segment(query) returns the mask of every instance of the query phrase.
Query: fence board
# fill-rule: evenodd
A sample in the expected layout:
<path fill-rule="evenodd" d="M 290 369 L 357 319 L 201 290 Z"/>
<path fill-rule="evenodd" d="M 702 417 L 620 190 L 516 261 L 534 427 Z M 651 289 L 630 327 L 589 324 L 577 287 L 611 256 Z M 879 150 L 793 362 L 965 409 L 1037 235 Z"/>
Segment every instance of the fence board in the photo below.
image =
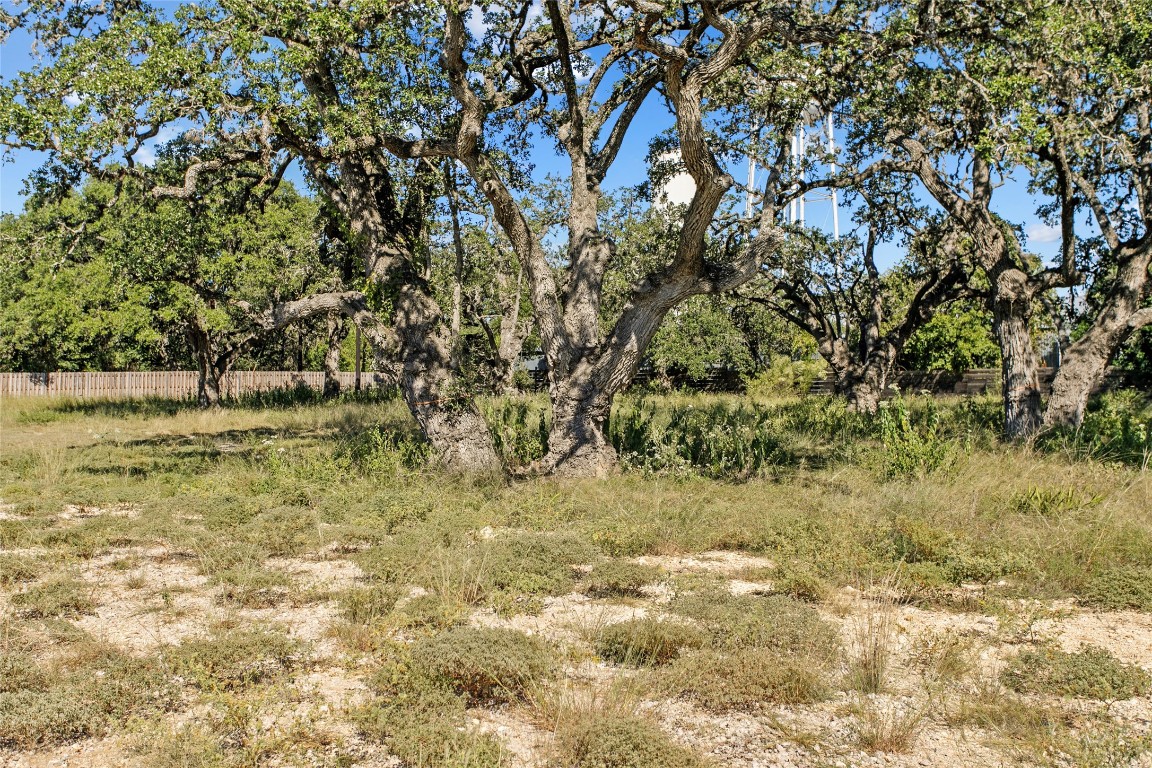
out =
<path fill-rule="evenodd" d="M 130 398 L 157 397 L 169 399 L 195 399 L 198 389 L 198 373 L 194 371 L 148 371 L 144 372 L 62 372 L 0 373 L 0 398 L 44 397 L 103 398 Z M 263 391 L 304 386 L 320 391 L 324 384 L 324 372 L 262 371 L 236 371 L 226 375 L 222 388 L 226 397 L 236 397 Z M 381 374 L 365 372 L 361 374 L 362 389 L 388 386 L 389 380 Z M 336 376 L 343 392 L 355 389 L 356 372 L 341 372 Z"/>

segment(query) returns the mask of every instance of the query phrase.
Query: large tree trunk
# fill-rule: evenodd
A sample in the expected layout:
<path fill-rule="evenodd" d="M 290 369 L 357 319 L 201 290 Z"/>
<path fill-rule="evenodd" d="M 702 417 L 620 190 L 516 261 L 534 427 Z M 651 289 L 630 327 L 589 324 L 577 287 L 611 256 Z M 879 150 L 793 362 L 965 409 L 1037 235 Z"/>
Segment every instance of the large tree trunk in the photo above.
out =
<path fill-rule="evenodd" d="M 489 429 L 472 400 L 472 394 L 461 391 L 455 375 L 452 352 L 454 338 L 444 323 L 438 305 L 417 288 L 406 286 L 401 288 L 396 300 L 395 330 L 399 342 L 401 363 L 400 389 L 408 407 L 435 451 L 437 463 L 447 470 L 466 472 L 494 472 L 503 469 Z"/>
<path fill-rule="evenodd" d="M 1152 320 L 1152 310 L 1140 310 L 1149 281 L 1150 248 L 1123 253 L 1117 275 L 1105 302 L 1089 329 L 1064 352 L 1044 414 L 1043 425 L 1045 429 L 1062 426 L 1078 427 L 1082 422 L 1090 395 L 1103 379 L 1106 367 L 1123 343 L 1136 328 Z"/>
<path fill-rule="evenodd" d="M 344 337 L 345 323 L 341 317 L 331 313 L 327 319 L 326 349 L 324 361 L 324 374 L 323 395 L 327 398 L 338 396 L 341 388 L 339 377 L 341 348 Z"/>
<path fill-rule="evenodd" d="M 993 318 L 993 330 L 999 344 L 1002 360 L 1002 393 L 1004 408 L 1004 430 L 1006 437 L 1012 440 L 1028 439 L 1036 434 L 1041 425 L 1041 393 L 1038 374 L 1038 362 L 1030 332 L 1032 308 L 1027 274 L 1018 269 L 1008 268 L 993 276 L 991 307 Z"/>
<path fill-rule="evenodd" d="M 613 472 L 617 464 L 617 454 L 608 437 L 608 424 L 613 396 L 586 378 L 580 382 L 570 378 L 552 385 L 552 422 L 548 437 L 548 453 L 542 463 L 544 471 L 558 476 L 581 477 L 605 477 Z"/>

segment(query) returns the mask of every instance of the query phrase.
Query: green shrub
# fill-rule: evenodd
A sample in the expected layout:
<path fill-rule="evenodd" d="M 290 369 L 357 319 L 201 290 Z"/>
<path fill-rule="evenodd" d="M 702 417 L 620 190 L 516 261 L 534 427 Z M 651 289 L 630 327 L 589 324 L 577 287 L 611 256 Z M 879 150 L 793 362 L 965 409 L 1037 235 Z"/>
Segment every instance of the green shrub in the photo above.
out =
<path fill-rule="evenodd" d="M 90 586 L 77 579 L 69 577 L 59 577 L 33 585 L 23 592 L 12 595 L 10 600 L 19 615 L 25 618 L 74 618 L 95 612 L 96 604 L 91 597 L 92 590 Z"/>
<path fill-rule="evenodd" d="M 508 701 L 521 697 L 528 686 L 551 675 L 553 670 L 552 654 L 542 641 L 512 629 L 456 627 L 434 636 L 418 640 L 412 648 L 412 665 L 415 670 L 433 680 L 441 681 L 473 702 Z"/>
<path fill-rule="evenodd" d="M 954 449 L 952 443 L 941 436 L 939 418 L 936 410 L 929 400 L 929 408 L 923 428 L 913 425 L 908 406 L 903 397 L 897 396 L 887 403 L 882 402 L 877 421 L 879 435 L 884 447 L 884 453 L 882 469 L 884 476 L 890 479 L 906 479 L 921 477 L 945 466 L 951 459 Z"/>
<path fill-rule="evenodd" d="M 445 688 L 408 676 L 399 687 L 389 686 L 387 693 L 356 713 L 357 726 L 366 737 L 380 742 L 408 768 L 497 768 L 509 765 L 509 757 L 500 744 L 492 735 L 480 734 L 465 728 L 465 700 Z"/>
<path fill-rule="evenodd" d="M 773 582 L 773 591 L 800 601 L 810 603 L 821 603 L 827 599 L 831 591 L 827 582 L 815 573 L 807 570 L 791 570 Z"/>
<path fill-rule="evenodd" d="M 783 355 L 772 355 L 768 366 L 754 376 L 745 380 L 746 394 L 752 398 L 772 398 L 787 397 L 807 394 L 815 381 L 825 375 L 828 364 L 821 358 L 810 358 L 795 360 Z"/>
<path fill-rule="evenodd" d="M 30 655 L 12 650 L 0 650 L 0 693 L 9 693 L 21 690 L 44 690 L 49 682 L 47 677 Z"/>
<path fill-rule="evenodd" d="M 0 693 L 0 747 L 30 748 L 65 743 L 86 737 L 104 735 L 112 726 L 121 724 L 131 717 L 174 708 L 179 699 L 179 691 L 155 659 L 135 659 L 111 650 L 101 650 L 77 661 L 66 674 L 33 687 L 25 687 Z"/>
<path fill-rule="evenodd" d="M 434 593 L 429 593 L 410 598 L 398 611 L 398 620 L 405 627 L 440 629 L 445 629 L 466 623 L 469 613 L 468 606 L 457 600 Z"/>
<path fill-rule="evenodd" d="M 384 618 L 392 612 L 403 593 L 402 589 L 393 584 L 376 584 L 371 586 L 348 589 L 339 594 L 337 598 L 345 620 L 358 624 L 372 624 Z"/>
<path fill-rule="evenodd" d="M 1152 568 L 1129 567 L 1107 569 L 1092 576 L 1079 600 L 1085 605 L 1105 610 L 1134 610 L 1152 612 Z"/>
<path fill-rule="evenodd" d="M 1122 663 L 1107 650 L 1091 647 L 1086 647 L 1077 653 L 1068 653 L 1052 648 L 1024 651 L 1011 660 L 1001 676 L 1002 682 L 1008 687 L 1020 693 L 1049 694 L 1103 700 L 1126 699 L 1142 695 L 1152 690 L 1152 677 L 1138 666 Z"/>
<path fill-rule="evenodd" d="M 236 533 L 244 541 L 261 548 L 270 556 L 291 556 L 298 555 L 316 548 L 319 544 L 319 522 L 314 513 L 309 510 L 296 507 L 283 507 L 259 514 Z"/>
<path fill-rule="evenodd" d="M 725 591 L 701 591 L 675 598 L 669 608 L 673 611 L 693 619 L 708 633 L 711 646 L 718 649 L 761 648 L 773 650 L 783 655 L 798 655 L 821 661 L 833 658 L 841 647 L 839 631 L 835 626 L 823 619 L 812 606 L 783 595 L 748 595 L 734 596 Z"/>
<path fill-rule="evenodd" d="M 749 708 L 762 703 L 793 704 L 808 704 L 825 699 L 830 691 L 821 668 L 805 658 L 790 658 L 765 649 L 739 649 L 729 653 L 707 649 L 685 653 L 670 664 L 663 679 L 663 686 L 670 695 L 687 697 L 708 710 L 719 712 Z"/>
<path fill-rule="evenodd" d="M 707 764 L 688 748 L 678 745 L 655 723 L 640 716 L 604 713 L 586 715 L 561 724 L 556 733 L 557 754 L 554 764 L 558 768 L 701 768 Z"/>
<path fill-rule="evenodd" d="M 0 554 L 0 586 L 7 587 L 16 584 L 29 582 L 38 578 L 43 569 L 43 565 L 34 559 L 14 555 Z"/>
<path fill-rule="evenodd" d="M 561 595 L 570 593 L 574 587 L 575 579 L 574 566 L 590 562 L 599 554 L 588 542 L 574 535 L 558 533 L 509 532 L 480 545 L 476 560 L 479 580 L 489 592 L 536 595 Z"/>
<path fill-rule="evenodd" d="M 282 634 L 264 630 L 224 631 L 212 637 L 187 640 L 169 652 L 170 660 L 176 670 L 205 690 L 237 690 L 272 680 L 298 665 L 301 650 L 294 642 Z"/>
<path fill-rule="evenodd" d="M 241 566 L 220 571 L 213 577 L 212 582 L 221 586 L 220 599 L 224 602 L 251 609 L 269 608 L 279 604 L 289 596 L 293 581 L 288 574 L 278 570 L 247 566 Z"/>
<path fill-rule="evenodd" d="M 1070 486 L 1059 488 L 1049 488 L 1030 486 L 1027 490 L 1014 493 L 1008 503 L 1010 509 L 1017 514 L 1033 515 L 1041 517 L 1056 517 L 1065 513 L 1097 505 L 1102 500 L 1101 496 L 1086 497 L 1077 489 Z"/>
<path fill-rule="evenodd" d="M 584 593 L 591 597 L 621 597 L 626 596 L 637 597 L 643 595 L 642 588 L 646 585 L 659 581 L 663 575 L 663 571 L 655 567 L 620 559 L 607 559 L 597 563 L 585 581 Z"/>
<path fill-rule="evenodd" d="M 707 640 L 706 634 L 694 626 L 673 620 L 663 620 L 651 617 L 644 617 L 606 625 L 600 632 L 595 644 L 597 653 L 606 660 L 619 664 L 634 666 L 645 666 L 665 664 L 676 658 L 684 648 L 700 648 Z"/>

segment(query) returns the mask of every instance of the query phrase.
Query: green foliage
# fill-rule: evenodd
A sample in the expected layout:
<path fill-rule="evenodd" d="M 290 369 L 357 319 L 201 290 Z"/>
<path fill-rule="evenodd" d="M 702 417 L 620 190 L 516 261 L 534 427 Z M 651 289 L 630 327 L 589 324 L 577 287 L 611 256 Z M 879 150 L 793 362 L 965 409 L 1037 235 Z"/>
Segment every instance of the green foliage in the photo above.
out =
<path fill-rule="evenodd" d="M 434 630 L 440 630 L 466 623 L 469 615 L 469 607 L 460 601 L 434 593 L 428 593 L 414 597 L 406 601 L 398 612 L 397 621 L 406 628 L 424 628 Z"/>
<path fill-rule="evenodd" d="M 55 577 L 49 580 L 32 585 L 22 592 L 15 593 L 10 599 L 18 614 L 26 618 L 45 618 L 64 617 L 73 618 L 94 612 L 96 605 L 92 598 L 92 587 L 75 578 L 67 577 Z"/>
<path fill-rule="evenodd" d="M 719 650 L 750 648 L 766 649 L 783 655 L 807 658 L 811 661 L 825 662 L 836 656 L 840 649 L 840 636 L 836 627 L 822 618 L 816 609 L 809 605 L 784 595 L 759 596 L 755 595 L 734 596 L 726 591 L 702 590 L 676 597 L 670 606 L 670 610 L 694 620 L 708 633 L 710 645 Z"/>
<path fill-rule="evenodd" d="M 663 572 L 658 568 L 621 559 L 606 559 L 596 563 L 592 571 L 585 579 L 584 592 L 591 597 L 641 597 L 643 587 L 658 581 L 662 578 Z"/>
<path fill-rule="evenodd" d="M 1123 462 L 1139 467 L 1148 467 L 1152 460 L 1152 402 L 1147 395 L 1135 390 L 1122 390 L 1103 394 L 1089 407 L 1079 430 L 1060 430 L 1041 436 L 1038 444 L 1051 450 L 1067 450 L 1077 455 L 1102 460 Z"/>
<path fill-rule="evenodd" d="M 595 642 L 596 651 L 603 658 L 614 663 L 632 666 L 647 666 L 667 664 L 678 656 L 684 649 L 699 648 L 707 642 L 706 635 L 696 627 L 677 620 L 646 617 L 609 624 L 600 631 Z"/>
<path fill-rule="evenodd" d="M 954 445 L 940 435 L 938 415 L 935 408 L 930 404 L 925 423 L 922 427 L 912 424 L 907 403 L 902 397 L 898 396 L 886 403 L 881 403 L 877 425 L 884 448 L 883 475 L 893 479 L 908 479 L 919 477 L 946 466 L 955 451 Z"/>
<path fill-rule="evenodd" d="M 821 358 L 810 357 L 798 360 L 782 355 L 777 355 L 772 357 L 767 366 L 745 381 L 745 391 L 751 398 L 762 399 L 799 395 L 806 395 L 815 381 L 827 373 L 827 363 Z"/>
<path fill-rule="evenodd" d="M 41 563 L 34 559 L 10 554 L 0 554 L 0 586 L 6 587 L 32 581 L 38 578 L 44 567 Z"/>
<path fill-rule="evenodd" d="M 935 314 L 931 320 L 912 334 L 902 351 L 901 364 L 908 370 L 961 372 L 973 368 L 989 368 L 998 366 L 1000 361 L 1000 350 L 991 332 L 991 319 L 985 310 L 958 303 Z"/>
<path fill-rule="evenodd" d="M 383 743 L 391 753 L 413 768 L 498 768 L 509 765 L 508 756 L 494 736 L 478 734 L 465 726 L 466 700 L 437 681 L 425 677 L 413 664 L 408 648 L 393 647 L 388 649 L 382 667 L 373 680 L 373 686 L 380 696 L 357 713 L 356 721 L 361 731 L 369 738 Z"/>
<path fill-rule="evenodd" d="M 1152 690 L 1152 677 L 1138 666 L 1121 663 L 1107 650 L 1086 646 L 1076 653 L 1069 653 L 1053 648 L 1023 651 L 1011 660 L 1000 676 L 1006 686 L 1021 693 L 1048 694 L 1110 701 L 1144 695 Z"/>
<path fill-rule="evenodd" d="M 367 587 L 351 588 L 341 593 L 338 598 L 345 619 L 356 624 L 370 625 L 391 614 L 403 592 L 398 586 L 391 584 L 375 584 Z"/>
<path fill-rule="evenodd" d="M 788 704 L 809 704 L 826 699 L 831 691 L 819 666 L 812 664 L 810 659 L 784 656 L 772 651 L 754 648 L 729 651 L 701 650 L 684 653 L 669 666 L 660 687 L 670 694 L 688 698 L 707 710 L 722 713 L 734 710 L 746 710 L 765 703 Z"/>
<path fill-rule="evenodd" d="M 1104 569 L 1091 577 L 1080 597 L 1080 602 L 1085 605 L 1104 610 L 1132 610 L 1152 612 L 1152 568 L 1133 566 Z"/>
<path fill-rule="evenodd" d="M 212 691 L 235 691 L 271 681 L 300 665 L 301 648 L 283 634 L 263 629 L 222 631 L 210 637 L 187 640 L 169 652 L 169 661 L 175 669 L 202 689 Z"/>
<path fill-rule="evenodd" d="M 65 743 L 92 736 L 99 736 L 130 718 L 173 709 L 179 701 L 178 691 L 165 668 L 154 659 L 135 659 L 109 649 L 95 648 L 86 650 L 59 676 L 26 673 L 0 687 L 0 746 L 25 749 Z"/>
<path fill-rule="evenodd" d="M 434 636 L 416 641 L 412 649 L 412 663 L 414 670 L 430 679 L 444 683 L 473 703 L 509 701 L 521 698 L 529 687 L 551 675 L 554 667 L 552 654 L 541 640 L 511 629 L 456 627 Z"/>
<path fill-rule="evenodd" d="M 663 409 L 652 400 L 640 399 L 630 407 L 620 406 L 613 415 L 610 425 L 611 439 L 626 464 L 650 471 L 686 472 L 694 470 L 707 477 L 734 479 L 755 476 L 788 460 L 789 456 L 771 427 L 772 412 L 749 405 L 720 403 L 707 406 L 688 405 Z"/>
<path fill-rule="evenodd" d="M 557 729 L 557 756 L 554 763 L 557 768 L 701 768 L 708 764 L 687 748 L 677 744 L 652 721 L 635 715 L 607 713 L 580 717 L 564 723 Z"/>

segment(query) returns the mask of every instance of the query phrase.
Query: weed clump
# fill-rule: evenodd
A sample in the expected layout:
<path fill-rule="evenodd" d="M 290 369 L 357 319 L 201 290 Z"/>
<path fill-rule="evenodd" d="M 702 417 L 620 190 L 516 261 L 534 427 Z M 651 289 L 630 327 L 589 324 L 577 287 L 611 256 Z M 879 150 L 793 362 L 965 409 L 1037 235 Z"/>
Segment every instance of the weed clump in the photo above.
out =
<path fill-rule="evenodd" d="M 821 669 L 805 659 L 789 658 L 768 650 L 754 648 L 731 651 L 700 650 L 682 654 L 668 668 L 662 684 L 670 695 L 687 697 L 706 709 L 721 713 L 733 710 L 746 710 L 767 702 L 781 704 L 809 704 L 825 699 L 830 691 Z"/>
<path fill-rule="evenodd" d="M 653 722 L 640 716 L 614 714 L 592 714 L 563 724 L 557 729 L 556 738 L 557 755 L 553 764 L 559 768 L 702 768 L 707 764 L 691 750 L 677 744 Z"/>
<path fill-rule="evenodd" d="M 91 597 L 91 589 L 77 578 L 61 577 L 33 585 L 23 592 L 12 595 L 10 600 L 18 615 L 24 618 L 74 618 L 95 612 L 96 604 Z"/>
<path fill-rule="evenodd" d="M 6 555 L 0 554 L 0 586 L 6 587 L 17 584 L 30 582 L 38 578 L 42 570 L 41 564 L 34 559 L 12 555 Z"/>
<path fill-rule="evenodd" d="M 676 598 L 671 605 L 671 610 L 694 620 L 708 633 L 710 645 L 716 649 L 761 648 L 773 650 L 783 655 L 797 655 L 820 661 L 830 660 L 838 653 L 841 644 L 838 629 L 822 618 L 812 606 L 784 595 L 757 596 L 753 595 L 734 596 L 725 591 L 701 591 Z"/>
<path fill-rule="evenodd" d="M 1003 684 L 1019 693 L 1048 694 L 1102 700 L 1121 700 L 1143 695 L 1152 690 L 1152 677 L 1138 666 L 1123 663 L 1105 649 L 1086 647 L 1081 651 L 1069 653 L 1052 648 L 1023 651 L 1015 657 L 1001 675 Z"/>
<path fill-rule="evenodd" d="M 663 571 L 655 567 L 618 559 L 606 559 L 596 564 L 585 581 L 584 593 L 591 597 L 637 597 L 643 595 L 642 588 L 646 585 L 657 581 L 663 576 Z"/>
<path fill-rule="evenodd" d="M 705 633 L 696 627 L 674 620 L 662 620 L 650 617 L 629 620 L 608 625 L 600 632 L 595 644 L 597 653 L 606 660 L 619 664 L 634 666 L 649 666 L 666 664 L 676 658 L 683 649 L 698 648 L 706 644 L 708 639 Z"/>
<path fill-rule="evenodd" d="M 297 665 L 300 651 L 299 647 L 283 634 L 262 630 L 225 631 L 210 638 L 188 640 L 171 651 L 171 660 L 177 670 L 203 690 L 237 690 L 272 680 Z"/>
<path fill-rule="evenodd" d="M 287 599 L 293 581 L 288 574 L 277 570 L 247 566 L 239 566 L 221 571 L 214 576 L 212 581 L 220 585 L 221 589 L 219 597 L 222 602 L 250 609 L 261 609 L 275 606 Z"/>
<path fill-rule="evenodd" d="M 463 624 L 468 616 L 468 606 L 457 600 L 434 593 L 429 593 L 410 598 L 398 611 L 398 622 L 406 627 L 439 630 Z"/>
<path fill-rule="evenodd" d="M 1079 600 L 1084 605 L 1105 610 L 1132 610 L 1152 612 L 1152 568 L 1134 568 L 1115 568 L 1102 571 L 1091 578 Z"/>
<path fill-rule="evenodd" d="M 375 584 L 367 587 L 349 589 L 338 595 L 338 602 L 341 607 L 344 618 L 348 621 L 356 624 L 369 625 L 381 620 L 392 612 L 402 594 L 401 590 L 394 585 L 388 584 Z"/>
<path fill-rule="evenodd" d="M 503 535 L 485 543 L 479 562 L 482 576 L 490 591 L 511 594 L 546 595 L 560 595 L 570 593 L 574 586 L 574 566 L 593 561 L 598 554 L 593 546 L 580 537 L 567 534 L 517 532 Z"/>
<path fill-rule="evenodd" d="M 831 590 L 827 582 L 816 574 L 810 571 L 801 569 L 792 571 L 784 575 L 773 584 L 774 591 L 800 601 L 810 603 L 821 603 L 828 599 Z"/>
<path fill-rule="evenodd" d="M 430 679 L 444 684 L 474 703 L 508 701 L 520 698 L 528 686 L 551 675 L 553 668 L 552 654 L 540 640 L 512 629 L 456 627 L 434 636 L 417 641 L 412 648 L 412 665 L 416 671 Z"/>
<path fill-rule="evenodd" d="M 356 718 L 360 730 L 369 738 L 381 742 L 407 766 L 414 768 L 493 768 L 509 764 L 508 756 L 494 736 L 474 732 L 465 727 L 466 697 L 455 692 L 446 681 L 430 675 L 411 648 L 399 642 L 383 648 L 383 663 L 371 683 L 379 697 L 359 711 Z"/>
<path fill-rule="evenodd" d="M 16 680 L 8 679 L 0 695 L 0 746 L 24 749 L 64 743 L 105 733 L 113 726 L 133 716 L 172 709 L 178 701 L 178 688 L 155 659 L 135 659 L 106 648 L 95 648 L 75 659 L 67 673 L 53 678 L 43 674 L 25 674 Z"/>

